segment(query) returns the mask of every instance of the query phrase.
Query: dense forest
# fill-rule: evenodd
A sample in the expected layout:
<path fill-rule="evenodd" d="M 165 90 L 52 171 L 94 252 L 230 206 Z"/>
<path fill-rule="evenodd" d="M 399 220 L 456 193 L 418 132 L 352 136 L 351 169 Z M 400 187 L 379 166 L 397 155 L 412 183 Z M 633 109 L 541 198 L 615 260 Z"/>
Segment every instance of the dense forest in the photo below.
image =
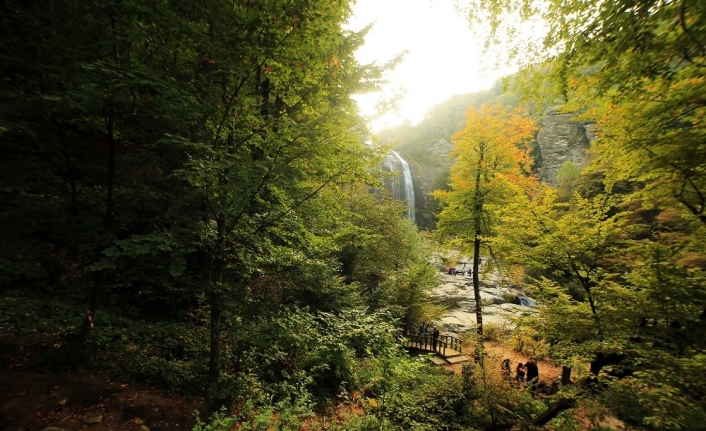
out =
<path fill-rule="evenodd" d="M 482 23 L 488 41 L 509 40 L 508 61 L 525 61 L 522 71 L 484 93 L 457 96 L 431 109 L 423 122 L 381 132 L 377 139 L 434 164 L 424 147 L 443 137 L 453 143 L 453 165 L 433 196 L 439 204 L 435 229 L 422 231 L 405 217 L 406 206 L 379 193 L 384 148 L 365 144 L 372 137 L 351 96 L 379 89 L 389 64 L 360 64 L 353 54 L 364 43 L 366 31 L 345 30 L 352 6 L 348 0 L 160 1 L 7 0 L 1 2 L 0 134 L 0 427 L 15 430 L 189 430 L 403 430 L 604 429 L 607 416 L 634 430 L 700 430 L 706 421 L 706 58 L 706 3 L 691 1 L 546 2 L 481 0 L 460 8 L 471 23 Z M 500 367 L 486 351 L 486 343 L 498 337 L 484 321 L 481 287 L 486 271 L 497 273 L 538 301 L 537 312 L 516 318 L 513 330 L 499 338 L 533 344 L 533 355 L 562 366 L 561 381 L 552 391 L 519 390 L 500 378 Z M 432 295 L 441 278 L 432 257 L 448 250 L 471 259 L 477 330 L 459 335 L 471 360 L 455 375 L 404 348 L 421 323 L 437 321 L 447 306 Z M 544 109 L 549 106 L 596 125 L 586 165 L 563 165 L 554 187 L 537 180 L 534 151 Z M 545 24 L 548 32 L 541 45 L 528 45 L 508 22 Z M 149 400 L 140 411 L 134 404 L 140 398 Z M 118 415 L 104 409 L 116 402 Z"/>

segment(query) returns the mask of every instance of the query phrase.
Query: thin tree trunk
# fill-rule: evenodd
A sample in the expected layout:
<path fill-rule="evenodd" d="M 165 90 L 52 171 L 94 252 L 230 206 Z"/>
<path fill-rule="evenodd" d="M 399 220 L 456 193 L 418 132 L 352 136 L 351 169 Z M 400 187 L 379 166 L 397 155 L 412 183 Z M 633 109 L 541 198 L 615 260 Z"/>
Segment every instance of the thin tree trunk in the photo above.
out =
<path fill-rule="evenodd" d="M 75 174 L 64 132 L 60 123 L 55 119 L 52 120 L 56 127 L 62 147 L 64 157 L 66 164 L 67 177 L 71 188 L 71 199 L 72 205 L 71 209 L 76 216 L 79 212 L 77 198 Z"/>
<path fill-rule="evenodd" d="M 106 119 L 106 135 L 109 146 L 107 188 L 105 212 L 103 222 L 105 231 L 109 232 L 113 215 L 115 164 L 116 143 L 114 130 L 115 114 L 115 110 L 111 108 L 110 109 Z M 87 339 L 89 331 L 93 327 L 97 306 L 97 302 L 102 283 L 103 276 L 97 271 L 94 279 L 94 283 L 89 306 L 89 310 L 86 316 L 77 341 L 77 346 L 83 346 Z M 110 19 L 114 61 L 117 69 L 121 68 L 120 52 L 117 37 L 115 17 L 111 14 Z"/>
<path fill-rule="evenodd" d="M 106 230 L 110 228 L 111 223 L 113 216 L 113 211 L 114 197 L 113 199 L 114 189 L 115 161 L 116 143 L 114 133 L 114 112 L 111 112 L 108 117 L 107 124 L 107 136 L 109 144 L 108 171 L 107 193 L 106 200 L 106 208 L 103 223 Z"/>
<path fill-rule="evenodd" d="M 478 336 L 482 341 L 483 331 L 482 306 L 481 302 L 480 287 L 479 274 L 480 246 L 481 242 L 479 229 L 477 228 L 475 233 L 474 240 L 473 276 L 473 281 L 474 297 L 476 304 L 476 310 L 477 332 Z"/>
<path fill-rule="evenodd" d="M 114 114 L 112 111 L 106 120 L 107 137 L 109 145 L 106 203 L 103 224 L 105 231 L 109 232 L 112 222 L 113 214 L 115 161 L 116 143 L 114 133 Z M 77 346 L 83 346 L 87 340 L 88 335 L 93 325 L 96 314 L 97 306 L 97 302 L 102 285 L 103 276 L 100 270 L 95 273 L 93 287 L 89 304 L 89 309 L 85 317 L 77 342 Z"/>
<path fill-rule="evenodd" d="M 477 333 L 478 339 L 476 350 L 476 359 L 482 366 L 483 362 L 483 328 L 482 307 L 480 291 L 479 269 L 480 265 L 480 250 L 482 230 L 481 219 L 481 215 L 483 208 L 481 188 L 481 167 L 483 160 L 483 154 L 481 150 L 481 156 L 476 177 L 474 203 L 474 235 L 473 278 L 473 285 L 476 308 Z"/>
<path fill-rule="evenodd" d="M 217 242 L 213 259 L 212 271 L 209 278 L 210 298 L 210 337 L 207 391 L 205 398 L 206 402 L 206 410 L 209 415 L 216 411 L 219 407 L 217 402 L 219 394 L 220 366 L 220 347 L 221 323 L 222 308 L 221 307 L 222 299 L 220 290 L 225 269 L 225 260 L 226 224 L 225 215 L 221 214 L 217 221 Z"/>
<path fill-rule="evenodd" d="M 93 327 L 93 321 L 97 307 L 97 302 L 100 289 L 102 285 L 102 275 L 101 271 L 96 271 L 94 275 L 94 280 L 93 287 L 89 304 L 89 310 L 85 317 L 80 330 L 76 346 L 80 347 L 84 345 L 86 341 L 91 328 Z"/>
<path fill-rule="evenodd" d="M 221 299 L 218 286 L 211 286 L 210 299 L 210 351 L 208 369 L 208 381 L 206 398 L 206 410 L 209 415 L 216 411 L 219 406 L 216 406 L 219 392 L 220 364 L 221 305 Z"/>

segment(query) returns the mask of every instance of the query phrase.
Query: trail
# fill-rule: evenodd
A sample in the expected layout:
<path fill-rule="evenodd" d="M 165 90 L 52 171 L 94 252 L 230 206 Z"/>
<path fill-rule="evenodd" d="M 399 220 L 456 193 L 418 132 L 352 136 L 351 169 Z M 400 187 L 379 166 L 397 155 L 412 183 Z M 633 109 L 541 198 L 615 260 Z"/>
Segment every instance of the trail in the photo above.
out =
<path fill-rule="evenodd" d="M 514 371 L 518 363 L 525 363 L 530 360 L 529 356 L 518 352 L 506 345 L 494 342 L 486 342 L 484 345 L 486 354 L 489 356 L 485 358 L 485 363 L 489 370 L 497 369 L 497 377 L 501 378 L 500 369 L 500 365 L 503 359 L 510 359 L 511 363 L 512 377 L 516 376 Z M 549 385 L 561 377 L 561 366 L 557 365 L 552 360 L 537 360 L 539 372 L 540 381 L 543 381 Z M 455 372 L 455 374 L 460 374 L 462 369 L 463 364 L 444 365 L 444 367 Z"/>

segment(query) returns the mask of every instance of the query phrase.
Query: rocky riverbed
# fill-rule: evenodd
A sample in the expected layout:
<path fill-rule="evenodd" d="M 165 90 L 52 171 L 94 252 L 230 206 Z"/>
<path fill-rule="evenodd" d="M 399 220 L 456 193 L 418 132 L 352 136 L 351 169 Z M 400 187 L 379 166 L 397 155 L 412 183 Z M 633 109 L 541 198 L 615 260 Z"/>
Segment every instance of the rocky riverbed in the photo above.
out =
<path fill-rule="evenodd" d="M 449 275 L 444 272 L 439 274 L 440 284 L 433 292 L 435 299 L 449 307 L 449 311 L 433 323 L 439 326 L 443 333 L 457 335 L 463 332 L 475 330 L 476 322 L 474 292 L 473 293 L 472 277 L 465 275 Z M 483 306 L 483 325 L 490 324 L 508 328 L 513 327 L 512 318 L 524 314 L 536 313 L 536 308 L 513 303 L 523 292 L 511 286 L 511 283 L 496 272 L 481 270 L 481 298 Z"/>

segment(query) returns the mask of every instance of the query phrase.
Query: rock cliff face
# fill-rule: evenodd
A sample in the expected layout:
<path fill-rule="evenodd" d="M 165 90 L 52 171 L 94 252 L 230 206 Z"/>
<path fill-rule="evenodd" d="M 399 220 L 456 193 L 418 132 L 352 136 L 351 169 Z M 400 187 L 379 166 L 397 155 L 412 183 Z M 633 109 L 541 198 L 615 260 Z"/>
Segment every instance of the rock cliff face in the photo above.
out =
<path fill-rule="evenodd" d="M 454 162 L 451 158 L 450 154 L 454 148 L 452 144 L 446 139 L 441 139 L 429 145 L 428 150 L 430 155 L 429 160 L 433 160 L 434 164 L 425 164 L 419 163 L 413 160 L 409 160 L 410 168 L 415 186 L 415 199 L 417 211 L 416 222 L 420 229 L 424 229 L 433 228 L 435 223 L 435 214 L 437 210 L 437 206 L 434 199 L 430 194 L 436 187 L 437 179 L 444 174 Z"/>
<path fill-rule="evenodd" d="M 546 113 L 537 140 L 541 150 L 541 163 L 539 170 L 541 180 L 552 185 L 557 186 L 557 171 L 566 161 L 570 161 L 583 168 L 587 161 L 586 153 L 594 137 L 592 132 L 594 125 L 583 122 L 576 121 L 576 113 L 565 113 L 557 112 L 555 108 L 549 108 Z"/>
<path fill-rule="evenodd" d="M 580 167 L 586 166 L 588 159 L 587 151 L 595 137 L 593 124 L 576 120 L 577 113 L 562 113 L 551 107 L 545 114 L 537 139 L 541 152 L 541 156 L 537 168 L 541 180 L 552 185 L 557 186 L 556 178 L 558 170 L 566 161 L 570 161 Z M 436 202 L 428 193 L 439 187 L 440 177 L 444 175 L 455 161 L 450 156 L 454 148 L 450 141 L 446 139 L 441 139 L 428 145 L 426 151 L 425 162 L 421 163 L 413 158 L 403 154 L 409 165 L 413 179 L 415 199 L 417 212 L 416 217 L 416 224 L 423 229 L 433 228 L 435 224 Z"/>

